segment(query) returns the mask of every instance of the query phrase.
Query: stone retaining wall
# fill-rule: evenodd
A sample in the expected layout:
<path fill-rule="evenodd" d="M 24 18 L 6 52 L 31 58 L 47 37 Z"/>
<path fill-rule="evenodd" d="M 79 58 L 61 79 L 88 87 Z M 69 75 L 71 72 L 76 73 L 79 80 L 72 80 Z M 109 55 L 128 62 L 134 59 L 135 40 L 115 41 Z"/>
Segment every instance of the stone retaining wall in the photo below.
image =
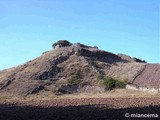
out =
<path fill-rule="evenodd" d="M 143 87 L 132 85 L 126 85 L 126 89 L 128 89 L 135 90 L 148 92 L 153 93 L 160 93 L 160 88 L 155 88 Z"/>

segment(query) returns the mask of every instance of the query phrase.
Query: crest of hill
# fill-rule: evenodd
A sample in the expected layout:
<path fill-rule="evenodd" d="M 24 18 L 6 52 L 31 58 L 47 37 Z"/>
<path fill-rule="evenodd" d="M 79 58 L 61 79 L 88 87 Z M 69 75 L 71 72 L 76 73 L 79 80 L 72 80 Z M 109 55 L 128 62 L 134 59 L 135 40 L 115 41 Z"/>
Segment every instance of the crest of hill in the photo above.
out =
<path fill-rule="evenodd" d="M 0 92 L 3 92 L 16 95 L 20 95 L 20 96 L 33 94 L 37 93 L 41 91 L 45 92 L 48 91 L 52 92 L 53 94 L 60 93 L 86 92 L 102 92 L 106 89 L 102 84 L 103 80 L 100 79 L 106 76 L 110 76 L 117 79 L 117 78 L 123 81 L 127 81 L 132 82 L 137 75 L 143 70 L 146 64 L 145 61 L 140 60 L 136 58 L 132 58 L 128 56 L 121 54 L 117 55 L 110 52 L 104 51 L 99 49 L 96 46 L 92 47 L 78 43 L 73 44 L 66 40 L 61 40 L 53 44 L 53 50 L 45 52 L 39 57 L 24 64 L 16 67 L 1 71 L 0 72 Z"/>

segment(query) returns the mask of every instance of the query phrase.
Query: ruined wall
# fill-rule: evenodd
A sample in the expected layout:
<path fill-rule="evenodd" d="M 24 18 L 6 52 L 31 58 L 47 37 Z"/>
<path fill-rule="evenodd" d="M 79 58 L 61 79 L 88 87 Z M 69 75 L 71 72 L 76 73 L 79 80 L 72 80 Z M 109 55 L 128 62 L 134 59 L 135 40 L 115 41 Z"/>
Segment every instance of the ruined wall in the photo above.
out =
<path fill-rule="evenodd" d="M 147 92 L 154 93 L 160 93 L 160 88 L 153 88 L 145 87 L 141 87 L 133 85 L 126 85 L 126 89 L 129 89 L 134 90 Z"/>

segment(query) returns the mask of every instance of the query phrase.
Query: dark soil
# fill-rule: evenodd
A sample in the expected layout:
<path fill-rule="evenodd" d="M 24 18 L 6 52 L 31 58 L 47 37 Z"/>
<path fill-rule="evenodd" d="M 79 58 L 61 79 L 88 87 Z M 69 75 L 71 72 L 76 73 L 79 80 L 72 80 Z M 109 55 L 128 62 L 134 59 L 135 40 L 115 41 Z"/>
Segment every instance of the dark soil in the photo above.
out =
<path fill-rule="evenodd" d="M 1 102 L 0 107 L 0 120 L 111 120 L 118 119 L 122 120 L 126 119 L 130 120 L 132 118 L 126 118 L 125 115 L 126 113 L 133 114 L 159 114 L 160 116 L 160 109 L 159 98 L 138 98 L 134 99 L 132 98 L 100 99 L 96 98 L 98 99 L 57 99 L 53 100 L 37 101 L 23 101 Z M 150 119 L 157 119 L 155 118 L 147 118 Z M 145 118 L 140 118 L 143 119 L 147 119 Z M 137 119 L 139 118 L 135 118 L 133 119 Z"/>

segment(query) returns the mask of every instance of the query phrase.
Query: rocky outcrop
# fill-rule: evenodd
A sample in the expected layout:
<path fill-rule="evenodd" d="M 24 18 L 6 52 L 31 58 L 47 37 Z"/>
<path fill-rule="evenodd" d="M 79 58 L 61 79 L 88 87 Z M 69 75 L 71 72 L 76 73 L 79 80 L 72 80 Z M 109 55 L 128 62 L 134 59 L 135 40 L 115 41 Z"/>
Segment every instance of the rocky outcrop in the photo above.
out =
<path fill-rule="evenodd" d="M 47 70 L 39 71 L 36 75 L 31 78 L 31 79 L 36 80 L 45 80 L 49 79 L 50 80 L 54 80 L 55 79 L 57 74 L 59 73 L 61 68 L 58 67 L 58 63 L 59 64 L 67 60 L 69 56 L 62 56 L 58 58 L 53 60 L 52 62 L 51 60 L 50 68 Z"/>
<path fill-rule="evenodd" d="M 127 55 L 123 54 L 118 54 L 118 55 L 120 58 L 129 62 L 135 62 L 146 63 L 146 61 L 138 59 L 138 58 L 133 57 L 133 58 Z"/>
<path fill-rule="evenodd" d="M 57 92 L 64 93 L 72 93 L 77 92 L 78 86 L 79 85 L 62 85 L 58 88 Z"/>
<path fill-rule="evenodd" d="M 65 40 L 59 40 L 59 41 L 55 43 L 52 45 L 53 49 L 57 49 L 57 48 L 71 46 L 72 45 L 69 41 Z"/>

